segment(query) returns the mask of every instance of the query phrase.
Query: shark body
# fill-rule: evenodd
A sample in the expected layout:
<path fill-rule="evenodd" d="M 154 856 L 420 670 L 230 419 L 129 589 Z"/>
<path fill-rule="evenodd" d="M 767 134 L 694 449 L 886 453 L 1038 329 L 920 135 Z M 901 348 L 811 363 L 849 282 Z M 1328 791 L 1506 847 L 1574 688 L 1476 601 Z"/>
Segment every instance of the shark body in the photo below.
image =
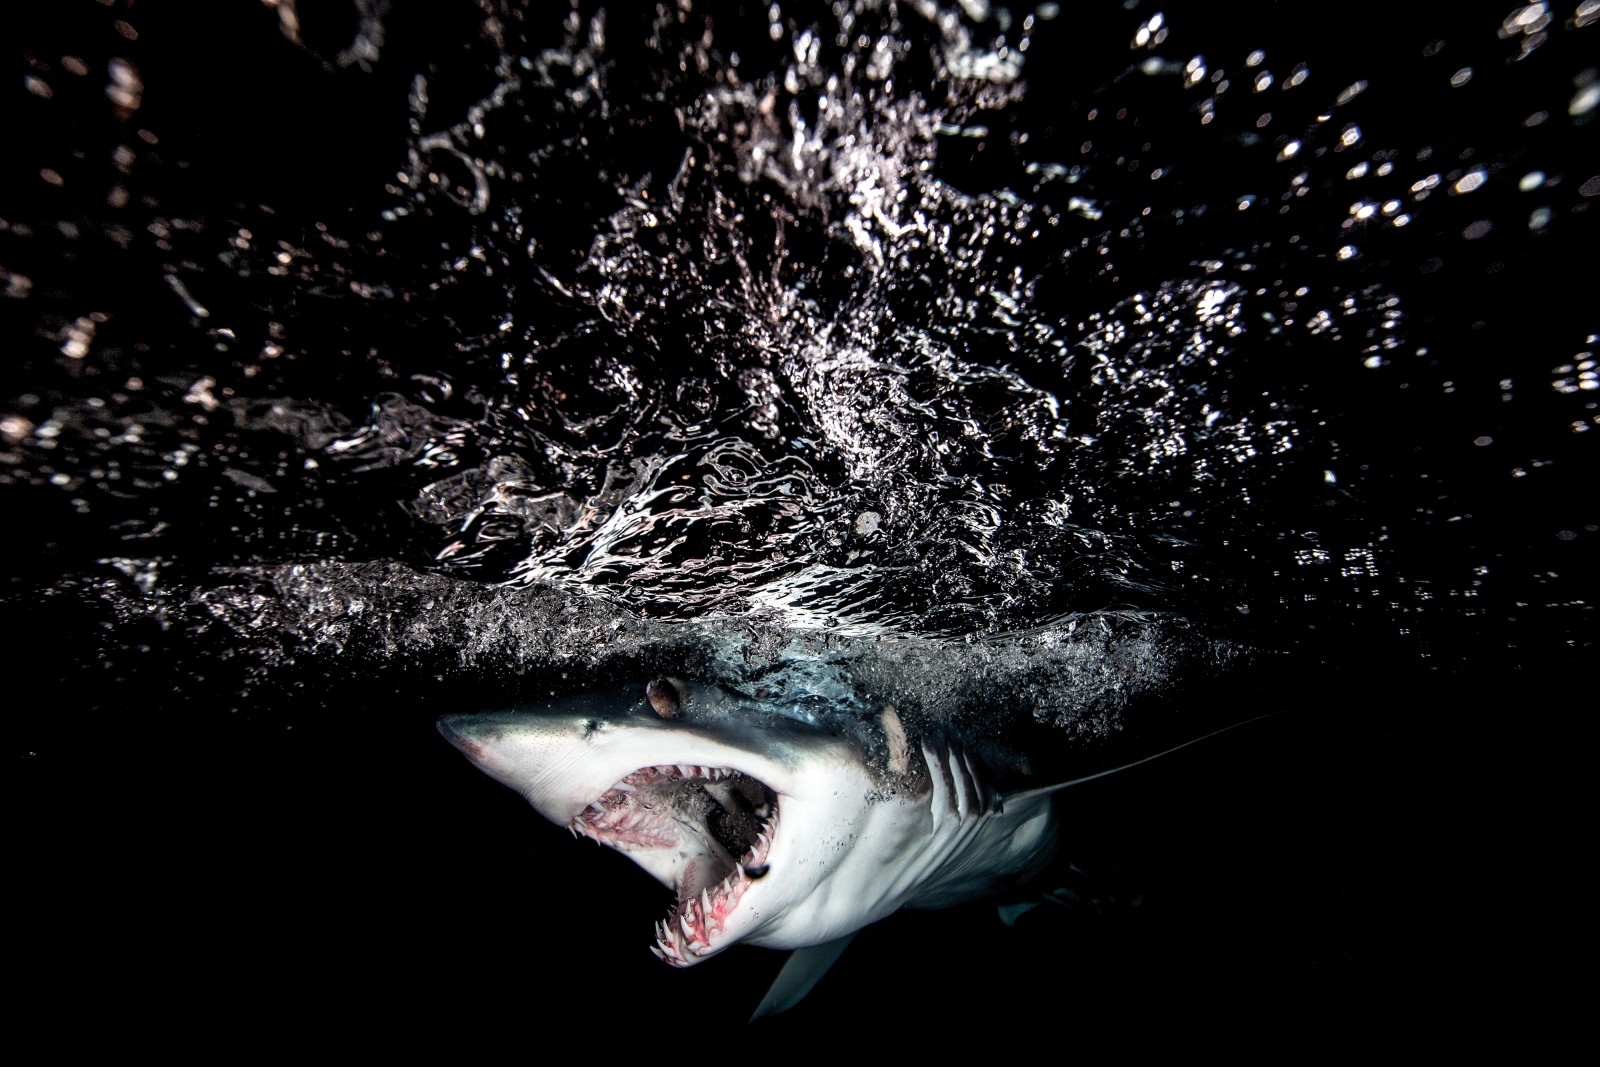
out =
<path fill-rule="evenodd" d="M 740 943 L 799 951 L 788 966 L 811 972 L 790 976 L 791 992 L 767 997 L 771 1011 L 798 1000 L 856 931 L 904 907 L 937 908 L 973 899 L 1038 870 L 1054 848 L 1056 826 L 1047 789 L 1003 795 L 982 759 L 950 738 L 932 735 L 912 740 L 892 707 L 873 711 L 812 700 L 784 701 L 765 694 L 660 679 L 510 711 L 446 716 L 439 731 L 481 770 L 520 793 L 546 819 L 622 852 L 677 894 L 671 913 L 656 926 L 655 953 L 672 966 L 690 966 Z"/>

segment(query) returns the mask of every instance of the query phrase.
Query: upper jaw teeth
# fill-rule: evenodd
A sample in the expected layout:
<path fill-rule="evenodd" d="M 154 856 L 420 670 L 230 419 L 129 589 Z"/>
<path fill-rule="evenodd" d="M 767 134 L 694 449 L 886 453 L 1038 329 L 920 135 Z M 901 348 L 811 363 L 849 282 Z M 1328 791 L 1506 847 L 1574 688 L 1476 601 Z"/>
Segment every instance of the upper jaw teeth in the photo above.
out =
<path fill-rule="evenodd" d="M 632 772 L 617 782 L 569 820 L 569 829 L 593 837 L 598 843 L 601 839 L 596 830 L 623 831 L 633 829 L 636 820 L 627 806 L 630 794 L 637 794 L 640 788 L 664 782 L 683 780 L 706 781 L 720 781 L 733 777 L 737 772 L 727 768 L 686 764 L 648 766 Z"/>
<path fill-rule="evenodd" d="M 680 778 L 718 780 L 732 776 L 735 772 L 727 768 L 689 764 L 672 764 L 644 767 L 629 774 L 611 788 L 632 791 L 631 787 Z"/>

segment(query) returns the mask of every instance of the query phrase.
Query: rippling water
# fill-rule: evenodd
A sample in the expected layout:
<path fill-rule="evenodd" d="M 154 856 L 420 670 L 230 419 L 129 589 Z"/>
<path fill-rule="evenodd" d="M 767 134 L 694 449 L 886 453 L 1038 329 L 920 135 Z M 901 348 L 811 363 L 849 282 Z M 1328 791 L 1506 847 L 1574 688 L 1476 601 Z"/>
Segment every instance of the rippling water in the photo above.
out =
<path fill-rule="evenodd" d="M 241 975 L 282 937 L 311 969 L 333 958 L 397 998 L 500 981 L 473 952 L 514 943 L 522 972 L 558 988 L 614 978 L 734 1019 L 756 999 L 772 962 L 728 963 L 726 976 L 658 974 L 643 953 L 651 906 L 626 895 L 627 864 L 574 856 L 468 778 L 426 728 L 435 713 L 659 671 L 750 677 L 798 660 L 837 660 L 868 693 L 1074 761 L 1285 706 L 1298 722 L 1082 800 L 1074 855 L 1090 901 L 1041 942 L 1091 964 L 1019 995 L 1025 1004 L 1137 1002 L 1113 990 L 1157 970 L 1160 1005 L 1191 997 L 1201 960 L 1225 950 L 1207 916 L 1221 913 L 1252 947 L 1225 973 L 1258 997 L 1278 972 L 1326 995 L 1465 948 L 1436 904 L 1421 949 L 1394 934 L 1487 834 L 1514 853 L 1506 813 L 1475 790 L 1548 740 L 1593 648 L 1596 329 L 1591 296 L 1600 168 L 1595 4 L 1348 5 L 1305 27 L 1271 4 L 1070 4 L 596 5 L 277 3 L 210 16 L 115 1 L 19 24 L 0 256 L 9 357 L 0 415 L 13 670 L 52 685 L 14 735 L 30 793 L 30 882 L 39 901 L 113 899 L 100 944 L 200 960 L 241 984 L 246 1018 L 274 995 Z M 982 968 L 1041 965 L 976 917 L 927 919 L 840 977 L 818 1015 L 901 978 L 918 951 Z M 520 932 L 522 910 L 563 906 L 594 922 L 560 951 Z M 571 890 L 529 889 L 532 870 L 574 880 Z M 237 939 L 237 953 L 196 939 L 212 924 Z M 38 964 L 81 979 L 76 950 Z M 391 919 L 422 946 L 410 955 L 386 935 Z"/>

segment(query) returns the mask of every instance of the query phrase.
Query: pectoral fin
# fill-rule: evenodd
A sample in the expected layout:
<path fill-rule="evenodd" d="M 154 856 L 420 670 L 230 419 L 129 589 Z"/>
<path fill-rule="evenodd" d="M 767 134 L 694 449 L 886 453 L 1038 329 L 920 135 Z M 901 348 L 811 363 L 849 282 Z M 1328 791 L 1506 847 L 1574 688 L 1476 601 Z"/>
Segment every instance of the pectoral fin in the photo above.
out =
<path fill-rule="evenodd" d="M 800 1002 L 810 991 L 838 958 L 855 936 L 853 932 L 833 941 L 793 951 L 751 1017 L 750 1022 L 788 1010 Z"/>

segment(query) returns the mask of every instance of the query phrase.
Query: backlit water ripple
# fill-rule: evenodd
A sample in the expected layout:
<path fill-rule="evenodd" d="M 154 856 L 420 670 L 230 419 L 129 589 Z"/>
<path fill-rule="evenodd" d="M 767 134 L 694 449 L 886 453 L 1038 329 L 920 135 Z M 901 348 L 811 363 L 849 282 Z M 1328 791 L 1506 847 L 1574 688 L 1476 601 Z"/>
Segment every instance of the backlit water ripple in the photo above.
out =
<path fill-rule="evenodd" d="M 93 67 L 35 55 L 21 101 L 49 149 L 0 245 L 12 315 L 32 324 L 4 417 L 4 481 L 41 516 L 19 542 L 53 544 L 61 571 L 122 618 L 158 617 L 177 630 L 231 628 L 265 667 L 291 647 L 455 648 L 463 662 L 604 664 L 703 626 L 781 659 L 790 641 L 884 638 L 1002 649 L 1054 633 L 1066 647 L 1098 622 L 1204 658 L 1305 646 L 1358 617 L 1418 656 L 1470 657 L 1466 634 L 1528 606 L 1574 621 L 1590 606 L 1548 588 L 1564 571 L 1483 527 L 1482 477 L 1540 480 L 1541 545 L 1586 560 L 1590 526 L 1560 504 L 1591 424 L 1592 337 L 1573 325 L 1549 351 L 1464 356 L 1449 286 L 1522 278 L 1556 246 L 1581 249 L 1593 226 L 1592 68 L 1579 61 L 1593 16 L 1534 5 L 1482 20 L 1465 14 L 1415 55 L 1438 117 L 1429 129 L 1398 128 L 1361 57 L 1259 50 L 1188 8 L 1085 15 L 931 3 L 541 10 L 464 5 L 435 26 L 445 49 L 368 4 L 341 45 L 288 21 L 268 26 L 258 69 L 286 64 L 360 99 L 375 127 L 354 159 L 310 115 L 279 117 L 309 148 L 239 148 L 272 181 L 220 190 L 184 176 L 212 165 L 164 65 L 160 19 Z M 1413 25 L 1373 23 L 1373 49 L 1412 49 Z M 1524 433 L 1495 431 L 1496 404 L 1517 404 Z M 932 702 L 946 680 L 935 671 L 902 679 Z M 1442 421 L 1454 437 L 1410 446 L 1416 428 Z M 1038 714 L 1070 716 L 1070 684 Z M 1507 454 L 1479 476 L 1479 441 Z M 1557 309 L 1573 278 L 1543 280 Z M 488 623 L 534 612 L 528 628 Z"/>

